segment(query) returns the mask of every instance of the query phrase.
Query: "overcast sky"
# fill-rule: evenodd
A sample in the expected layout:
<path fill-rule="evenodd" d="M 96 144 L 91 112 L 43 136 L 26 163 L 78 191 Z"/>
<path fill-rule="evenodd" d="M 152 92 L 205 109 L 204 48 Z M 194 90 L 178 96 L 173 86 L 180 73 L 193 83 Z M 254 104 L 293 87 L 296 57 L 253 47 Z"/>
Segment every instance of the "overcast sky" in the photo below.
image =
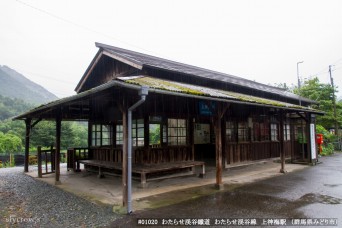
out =
<path fill-rule="evenodd" d="M 56 1 L 36 0 L 0 0 L 0 65 L 7 65 L 48 89 L 60 98 L 74 94 L 74 89 L 97 51 L 94 43 L 99 42 L 145 53 L 242 77 L 266 84 L 282 83 L 297 84 L 297 62 L 304 61 L 298 68 L 302 79 L 318 76 L 321 82 L 330 83 L 328 66 L 334 64 L 332 73 L 334 80 L 340 91 L 338 96 L 342 98 L 342 0 L 225 0 L 221 1 L 179 0 L 139 0 L 135 1 L 129 0 L 122 1 L 106 0 L 93 1 L 81 0 L 60 0 Z"/>

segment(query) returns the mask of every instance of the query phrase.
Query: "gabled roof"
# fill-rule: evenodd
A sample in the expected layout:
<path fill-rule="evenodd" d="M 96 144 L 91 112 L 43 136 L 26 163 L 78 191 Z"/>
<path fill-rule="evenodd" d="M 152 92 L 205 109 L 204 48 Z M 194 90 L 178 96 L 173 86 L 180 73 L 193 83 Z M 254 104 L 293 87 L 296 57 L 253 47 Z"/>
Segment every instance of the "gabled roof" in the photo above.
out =
<path fill-rule="evenodd" d="M 155 68 L 169 71 L 191 75 L 201 78 L 208 79 L 244 87 L 251 89 L 265 92 L 278 95 L 284 97 L 297 100 L 302 99 L 300 100 L 310 103 L 316 103 L 316 102 L 303 97 L 301 98 L 299 96 L 277 87 L 267 85 L 250 80 L 228 74 L 223 73 L 202 68 L 169 60 L 145 54 L 120 48 L 99 43 L 96 43 L 96 47 L 100 48 L 99 52 L 93 61 L 91 65 L 97 62 L 96 58 L 100 57 L 102 53 L 103 54 L 117 60 L 125 63 L 131 66 L 141 70 L 145 67 Z M 90 65 L 82 78 L 76 89 L 78 92 L 82 86 L 87 78 L 89 74 L 88 70 L 92 67 Z"/>

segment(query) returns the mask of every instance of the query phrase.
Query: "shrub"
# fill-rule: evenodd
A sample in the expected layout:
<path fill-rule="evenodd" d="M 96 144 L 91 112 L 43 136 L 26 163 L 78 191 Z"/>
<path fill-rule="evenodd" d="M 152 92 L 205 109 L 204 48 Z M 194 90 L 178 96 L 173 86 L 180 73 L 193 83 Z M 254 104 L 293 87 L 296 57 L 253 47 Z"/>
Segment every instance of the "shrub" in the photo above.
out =
<path fill-rule="evenodd" d="M 322 151 L 321 155 L 323 156 L 330 155 L 334 153 L 334 147 L 333 143 L 336 139 L 336 136 L 332 134 L 328 131 L 322 126 L 321 125 L 317 125 L 316 128 L 316 132 L 319 134 L 323 134 L 324 141 L 322 147 Z"/>
<path fill-rule="evenodd" d="M 36 155 L 30 155 L 29 158 L 29 165 L 37 165 L 38 164 L 38 160 Z"/>

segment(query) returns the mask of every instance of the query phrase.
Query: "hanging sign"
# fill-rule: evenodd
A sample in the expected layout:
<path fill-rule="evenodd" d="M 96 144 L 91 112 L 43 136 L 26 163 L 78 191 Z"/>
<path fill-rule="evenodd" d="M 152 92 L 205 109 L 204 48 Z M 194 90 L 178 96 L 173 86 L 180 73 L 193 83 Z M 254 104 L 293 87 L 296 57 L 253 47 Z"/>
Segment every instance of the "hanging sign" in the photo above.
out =
<path fill-rule="evenodd" d="M 213 114 L 213 110 L 214 112 L 216 108 L 216 104 L 217 103 L 213 102 L 208 103 L 210 102 L 199 101 L 199 111 L 200 115 L 212 116 Z"/>

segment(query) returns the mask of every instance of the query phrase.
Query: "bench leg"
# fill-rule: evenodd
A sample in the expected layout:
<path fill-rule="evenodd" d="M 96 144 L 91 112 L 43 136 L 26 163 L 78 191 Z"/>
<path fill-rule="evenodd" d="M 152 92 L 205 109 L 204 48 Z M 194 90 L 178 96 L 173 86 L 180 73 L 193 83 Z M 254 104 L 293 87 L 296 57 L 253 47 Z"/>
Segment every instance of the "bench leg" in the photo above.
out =
<path fill-rule="evenodd" d="M 143 188 L 147 187 L 146 174 L 147 173 L 141 173 L 141 188 Z"/>
<path fill-rule="evenodd" d="M 202 171 L 199 176 L 199 177 L 204 178 L 205 176 L 205 166 L 203 163 L 202 167 Z"/>
<path fill-rule="evenodd" d="M 76 161 L 76 170 L 73 171 L 78 172 L 82 171 L 80 169 L 80 165 L 79 161 Z"/>
<path fill-rule="evenodd" d="M 99 167 L 99 171 L 98 178 L 103 178 L 104 177 L 104 173 L 103 175 L 101 167 Z"/>

